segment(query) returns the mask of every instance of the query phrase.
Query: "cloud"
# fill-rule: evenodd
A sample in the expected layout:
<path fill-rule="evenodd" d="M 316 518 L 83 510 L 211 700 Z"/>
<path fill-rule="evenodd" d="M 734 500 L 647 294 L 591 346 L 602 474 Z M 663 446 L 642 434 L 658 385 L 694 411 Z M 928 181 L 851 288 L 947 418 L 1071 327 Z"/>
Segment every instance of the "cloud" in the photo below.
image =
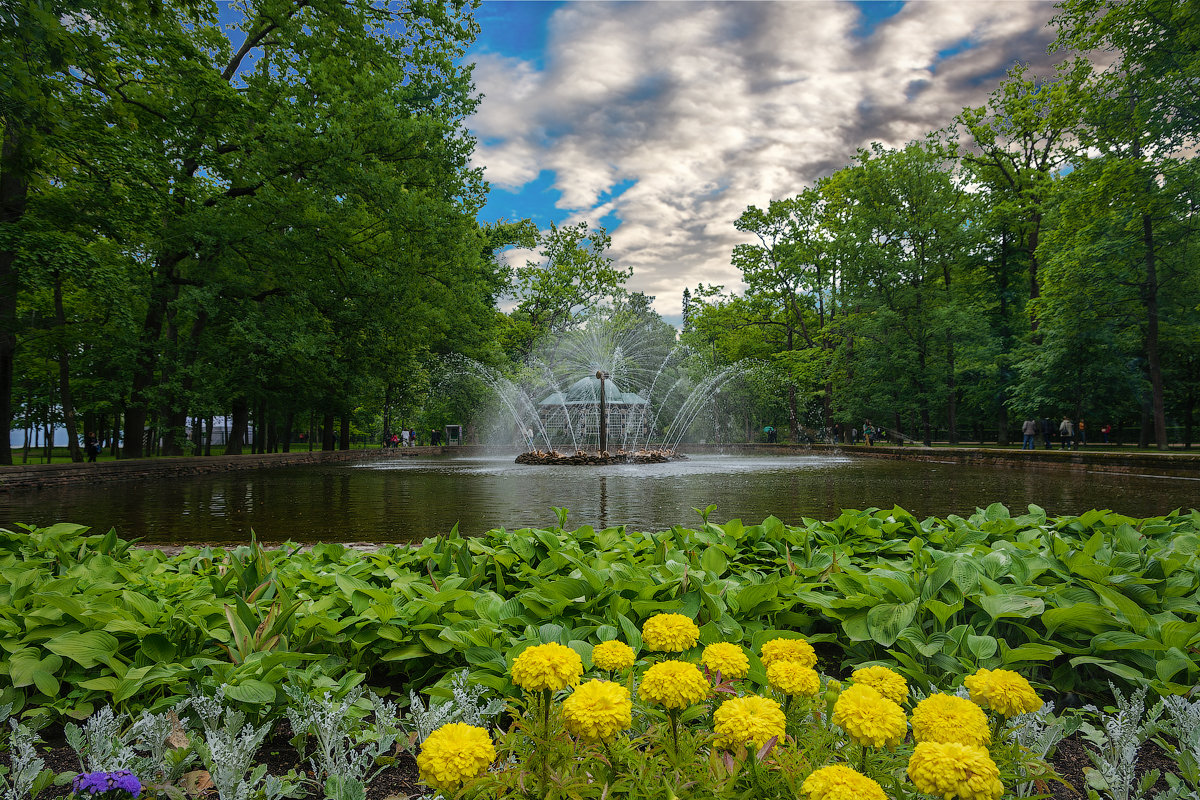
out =
<path fill-rule="evenodd" d="M 980 105 L 1014 61 L 1030 62 L 1036 73 L 1049 75 L 1054 59 L 1045 52 L 1054 35 L 1047 25 L 1055 10 L 1049 2 L 948 2 L 910 2 L 862 38 L 859 8 L 846 2 L 686 3 L 576 3 L 561 7 L 551 18 L 541 68 L 528 61 L 484 53 L 477 60 L 475 79 L 485 98 L 470 125 L 480 142 L 474 158 L 495 185 L 514 190 L 551 170 L 565 221 L 596 220 L 611 212 L 621 221 L 613 233 L 612 254 L 618 264 L 635 267 L 629 287 L 655 295 L 660 313 L 677 315 L 683 288 L 701 282 L 738 286 L 741 275 L 729 264 L 732 247 L 743 240 L 733 223 L 746 207 L 793 194 L 851 161 L 857 149 L 876 141 L 895 147 L 948 124 L 965 105 Z M 618 183 L 629 187 L 611 197 Z"/>

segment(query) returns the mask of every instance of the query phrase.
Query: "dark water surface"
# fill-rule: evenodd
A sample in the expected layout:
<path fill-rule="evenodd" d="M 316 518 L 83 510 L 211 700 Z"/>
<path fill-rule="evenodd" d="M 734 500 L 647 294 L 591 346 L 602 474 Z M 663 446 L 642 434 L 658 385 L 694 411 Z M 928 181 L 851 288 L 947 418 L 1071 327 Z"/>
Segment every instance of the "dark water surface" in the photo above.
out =
<path fill-rule="evenodd" d="M 684 461 L 659 465 L 561 468 L 515 465 L 510 457 L 408 458 L 354 465 L 302 466 L 19 493 L 0 498 L 0 526 L 74 522 L 159 544 L 246 541 L 252 528 L 261 541 L 410 541 L 448 531 L 457 521 L 463 534 L 474 535 L 493 527 L 553 526 L 553 505 L 571 509 L 567 525 L 627 525 L 638 530 L 661 530 L 678 523 L 694 527 L 700 520 L 692 508 L 715 504 L 712 522 L 738 518 L 751 525 L 772 514 L 794 525 L 803 516 L 828 519 L 844 508 L 901 506 L 920 516 L 964 515 L 998 500 L 1018 513 L 1034 502 L 1053 514 L 1075 514 L 1098 506 L 1133 516 L 1158 516 L 1178 507 L 1200 507 L 1200 480 L 1090 472 L 1009 469 L 821 455 L 790 457 L 699 456 Z"/>

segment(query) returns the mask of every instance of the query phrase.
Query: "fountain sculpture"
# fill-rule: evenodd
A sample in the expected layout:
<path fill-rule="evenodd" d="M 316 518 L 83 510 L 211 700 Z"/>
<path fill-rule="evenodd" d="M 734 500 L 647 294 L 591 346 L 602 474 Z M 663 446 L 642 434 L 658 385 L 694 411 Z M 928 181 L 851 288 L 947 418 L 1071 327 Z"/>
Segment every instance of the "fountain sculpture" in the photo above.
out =
<path fill-rule="evenodd" d="M 745 371 L 731 366 L 693 379 L 684 365 L 690 352 L 675 341 L 674 330 L 660 320 L 631 325 L 626 318 L 599 320 L 546 346 L 514 380 L 473 362 L 464 369 L 481 378 L 493 390 L 506 411 L 508 437 L 523 440 L 528 450 L 517 457 L 518 464 L 591 465 L 622 463 L 659 463 L 686 457 L 678 452 L 678 445 L 716 392 L 729 380 Z"/>

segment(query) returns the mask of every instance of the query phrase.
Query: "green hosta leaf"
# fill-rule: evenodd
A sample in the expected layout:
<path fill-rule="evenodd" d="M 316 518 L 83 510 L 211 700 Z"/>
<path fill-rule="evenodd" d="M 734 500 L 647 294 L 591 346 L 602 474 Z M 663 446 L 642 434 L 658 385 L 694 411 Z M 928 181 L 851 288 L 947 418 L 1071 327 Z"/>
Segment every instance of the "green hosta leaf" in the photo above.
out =
<path fill-rule="evenodd" d="M 91 668 L 108 661 L 114 656 L 120 646 L 118 640 L 110 634 L 100 631 L 84 631 L 64 633 L 45 642 L 44 646 L 53 653 L 73 660 L 85 668 Z"/>
<path fill-rule="evenodd" d="M 1006 665 L 1029 661 L 1050 661 L 1063 653 L 1059 648 L 1047 644 L 1035 643 L 1028 643 L 1012 649 L 1005 649 L 1006 645 L 1001 644 L 1002 662 Z"/>
<path fill-rule="evenodd" d="M 867 627 L 873 640 L 886 647 L 890 647 L 896 640 L 902 630 L 910 624 L 915 616 L 918 604 L 914 601 L 909 603 L 897 604 L 879 604 L 868 610 L 866 616 Z"/>
<path fill-rule="evenodd" d="M 1110 612 L 1096 604 L 1079 602 L 1045 610 L 1041 616 L 1042 623 L 1046 628 L 1048 636 L 1053 636 L 1060 628 L 1064 630 L 1080 630 L 1095 634 L 1118 627 L 1118 623 Z"/>
<path fill-rule="evenodd" d="M 427 657 L 431 655 L 431 652 L 420 644 L 412 643 L 405 646 L 393 649 L 389 651 L 380 658 L 384 661 L 401 661 Z"/>
<path fill-rule="evenodd" d="M 994 637 L 986 635 L 968 635 L 967 640 L 968 650 L 978 659 L 987 659 L 992 657 L 998 649 L 998 642 Z"/>
<path fill-rule="evenodd" d="M 276 689 L 270 684 L 256 679 L 247 679 L 236 685 L 226 687 L 225 692 L 226 697 L 239 702 L 256 705 L 265 705 L 274 703 L 276 698 Z"/>
<path fill-rule="evenodd" d="M 989 614 L 993 620 L 1008 617 L 1029 618 L 1042 614 L 1045 604 L 1040 598 L 1035 598 L 1022 595 L 1009 594 L 999 595 L 982 596 L 975 598 L 975 602 Z"/>
<path fill-rule="evenodd" d="M 1165 682 L 1169 681 L 1182 671 L 1185 678 L 1189 678 L 1191 674 L 1197 670 L 1197 665 L 1183 652 L 1173 647 L 1162 656 L 1155 660 L 1155 670 L 1159 679 Z"/>
<path fill-rule="evenodd" d="M 728 565 L 728 558 L 722 550 L 716 546 L 709 546 L 704 552 L 700 559 L 701 567 L 707 572 L 715 577 L 719 577 L 725 573 Z"/>
<path fill-rule="evenodd" d="M 950 618 L 954 614 L 963 609 L 964 605 L 962 599 L 953 604 L 949 604 L 936 599 L 925 600 L 922 606 L 936 617 L 941 625 L 945 625 Z"/>

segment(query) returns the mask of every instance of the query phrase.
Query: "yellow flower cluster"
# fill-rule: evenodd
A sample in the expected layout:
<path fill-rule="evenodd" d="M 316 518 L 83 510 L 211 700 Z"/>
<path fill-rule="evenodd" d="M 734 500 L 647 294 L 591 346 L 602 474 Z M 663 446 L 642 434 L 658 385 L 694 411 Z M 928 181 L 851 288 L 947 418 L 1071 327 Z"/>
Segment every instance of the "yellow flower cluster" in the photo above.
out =
<path fill-rule="evenodd" d="M 571 648 L 555 643 L 551 643 L 529 647 L 520 653 L 514 661 L 511 672 L 514 683 L 530 692 L 548 689 L 554 691 L 578 684 L 583 674 L 583 667 L 581 657 Z"/>
<path fill-rule="evenodd" d="M 417 759 L 421 779 L 428 785 L 436 790 L 455 790 L 468 781 L 481 775 L 497 756 L 490 736 L 485 729 L 461 723 L 451 723 L 438 728 L 426 738 Z"/>
<path fill-rule="evenodd" d="M 732 679 L 740 679 L 746 676 L 749 670 L 749 659 L 741 647 L 730 643 L 722 642 L 709 645 L 704 648 L 701 658 L 703 665 L 712 673 L 720 672 L 723 678 Z"/>
<path fill-rule="evenodd" d="M 881 786 L 875 781 L 844 765 L 831 765 L 816 770 L 805 779 L 801 791 L 812 800 L 888 800 Z"/>
<path fill-rule="evenodd" d="M 629 691 L 623 686 L 608 681 L 594 680 L 582 684 L 563 702 L 562 715 L 564 725 L 569 732 L 589 741 L 608 741 L 618 733 L 630 727 L 632 723 L 632 705 Z"/>
<path fill-rule="evenodd" d="M 908 764 L 907 773 L 916 788 L 923 793 L 942 797 L 946 800 L 998 800 L 1004 792 L 997 767 L 986 750 L 982 747 L 952 742 L 923 742 L 917 744 Z"/>
<path fill-rule="evenodd" d="M 977 746 L 985 746 L 991 738 L 987 717 L 979 706 L 964 698 L 945 694 L 933 694 L 917 704 L 910 718 L 915 742 L 953 742 Z"/>
<path fill-rule="evenodd" d="M 855 684 L 841 693 L 834 705 L 833 723 L 844 729 L 852 740 L 862 745 L 893 748 L 905 738 L 907 731 L 907 717 L 899 705 L 885 698 L 874 689 L 864 684 Z"/>
<path fill-rule="evenodd" d="M 678 710 L 686 708 L 705 699 L 709 691 L 709 685 L 700 669 L 693 664 L 680 661 L 666 661 L 652 666 L 646 671 L 638 691 L 639 698 L 671 710 Z"/>
<path fill-rule="evenodd" d="M 762 647 L 761 654 L 761 660 L 764 666 L 768 667 L 773 663 L 780 661 L 791 661 L 799 663 L 803 666 L 813 668 L 816 664 L 816 657 L 815 652 L 811 645 L 804 639 L 775 639 L 765 643 Z"/>
<path fill-rule="evenodd" d="M 820 677 L 816 671 L 797 662 L 791 661 L 777 661 L 767 667 L 766 674 L 769 685 L 787 695 L 796 696 L 815 696 L 820 690 Z"/>
<path fill-rule="evenodd" d="M 1043 703 L 1026 679 L 1014 671 L 1000 669 L 996 670 L 980 669 L 975 674 L 965 678 L 964 683 L 969 691 L 971 700 L 1006 717 L 1033 712 L 1041 708 Z"/>
<path fill-rule="evenodd" d="M 908 687 L 904 678 L 889 668 L 882 666 L 870 666 L 855 670 L 851 677 L 854 683 L 867 685 L 875 689 L 885 698 L 899 704 L 904 704 L 908 694 Z"/>
<path fill-rule="evenodd" d="M 771 699 L 758 696 L 748 696 L 728 699 L 714 713 L 714 730 L 717 735 L 715 746 L 732 749 L 745 744 L 752 744 L 757 748 L 762 748 L 773 736 L 781 740 L 785 735 L 786 719 L 783 711 L 777 702 Z"/>
<path fill-rule="evenodd" d="M 631 668 L 635 662 L 635 654 L 631 647 L 620 641 L 608 641 L 595 646 L 592 653 L 592 659 L 595 666 L 600 669 L 614 672 Z"/>
<path fill-rule="evenodd" d="M 681 652 L 695 646 L 699 638 L 699 629 L 693 620 L 686 616 L 672 613 L 655 615 L 645 622 L 642 630 L 643 642 L 650 651 Z"/>

